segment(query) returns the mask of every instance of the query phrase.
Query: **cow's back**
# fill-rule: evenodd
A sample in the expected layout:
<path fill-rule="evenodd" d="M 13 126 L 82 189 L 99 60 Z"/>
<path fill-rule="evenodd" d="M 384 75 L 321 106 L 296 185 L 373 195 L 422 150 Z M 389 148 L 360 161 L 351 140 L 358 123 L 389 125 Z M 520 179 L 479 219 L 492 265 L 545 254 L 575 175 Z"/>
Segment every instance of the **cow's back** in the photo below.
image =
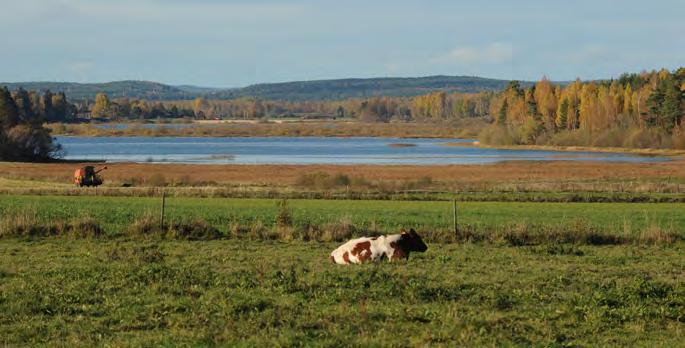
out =
<path fill-rule="evenodd" d="M 336 249 L 331 253 L 330 257 L 333 262 L 339 264 L 362 263 L 374 259 L 377 255 L 376 248 L 374 244 L 374 239 L 367 237 L 362 237 L 360 238 L 354 239 L 347 242 Z"/>

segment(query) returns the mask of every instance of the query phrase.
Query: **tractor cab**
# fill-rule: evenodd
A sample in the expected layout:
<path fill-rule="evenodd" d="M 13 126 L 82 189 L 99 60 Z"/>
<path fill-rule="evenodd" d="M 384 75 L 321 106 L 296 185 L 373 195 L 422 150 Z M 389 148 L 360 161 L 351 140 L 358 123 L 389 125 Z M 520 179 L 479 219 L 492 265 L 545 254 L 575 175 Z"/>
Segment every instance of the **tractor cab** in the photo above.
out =
<path fill-rule="evenodd" d="M 96 187 L 103 183 L 103 179 L 98 174 L 108 167 L 104 167 L 96 171 L 94 166 L 85 166 L 78 169 L 74 172 L 74 184 L 79 187 L 88 186 L 86 187 L 92 186 Z"/>

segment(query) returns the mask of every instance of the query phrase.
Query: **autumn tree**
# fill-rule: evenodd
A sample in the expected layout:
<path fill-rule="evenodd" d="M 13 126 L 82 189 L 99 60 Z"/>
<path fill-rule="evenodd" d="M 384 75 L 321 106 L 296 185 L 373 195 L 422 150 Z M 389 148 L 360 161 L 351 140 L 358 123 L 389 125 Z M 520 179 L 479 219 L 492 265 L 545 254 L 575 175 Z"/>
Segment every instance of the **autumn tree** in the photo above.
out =
<path fill-rule="evenodd" d="M 106 118 L 112 116 L 112 104 L 107 94 L 103 93 L 98 93 L 96 96 L 95 103 L 92 108 L 91 112 L 91 116 L 95 118 Z"/>
<path fill-rule="evenodd" d="M 568 122 L 569 100 L 565 97 L 560 104 L 557 113 L 556 126 L 560 129 L 566 129 L 568 126 Z"/>

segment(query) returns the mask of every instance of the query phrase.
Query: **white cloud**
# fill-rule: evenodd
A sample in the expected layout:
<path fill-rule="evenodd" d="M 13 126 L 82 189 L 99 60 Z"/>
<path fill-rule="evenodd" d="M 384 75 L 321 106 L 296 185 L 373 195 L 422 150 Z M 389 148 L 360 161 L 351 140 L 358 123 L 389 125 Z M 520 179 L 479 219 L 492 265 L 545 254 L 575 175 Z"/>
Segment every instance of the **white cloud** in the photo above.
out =
<path fill-rule="evenodd" d="M 513 46 L 508 43 L 503 43 L 497 42 L 486 45 L 478 46 L 460 46 L 446 53 L 437 56 L 432 59 L 432 63 L 451 64 L 462 64 L 485 63 L 497 64 L 498 63 L 510 62 L 513 58 Z"/>

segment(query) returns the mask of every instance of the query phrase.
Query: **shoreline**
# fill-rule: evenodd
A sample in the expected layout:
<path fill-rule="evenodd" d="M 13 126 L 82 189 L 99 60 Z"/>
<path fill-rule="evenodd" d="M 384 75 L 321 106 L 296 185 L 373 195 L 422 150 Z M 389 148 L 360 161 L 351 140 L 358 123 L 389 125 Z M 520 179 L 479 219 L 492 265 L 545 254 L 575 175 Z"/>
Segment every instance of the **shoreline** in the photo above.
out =
<path fill-rule="evenodd" d="M 535 145 L 485 145 L 475 141 L 471 143 L 459 143 L 453 142 L 441 144 L 441 145 L 451 147 L 474 147 L 490 149 L 517 150 L 530 150 L 549 151 L 572 152 L 585 152 L 608 153 L 613 153 L 630 154 L 648 156 L 663 156 L 676 157 L 685 156 L 685 150 L 671 149 L 641 148 L 606 147 L 578 146 Z"/>

